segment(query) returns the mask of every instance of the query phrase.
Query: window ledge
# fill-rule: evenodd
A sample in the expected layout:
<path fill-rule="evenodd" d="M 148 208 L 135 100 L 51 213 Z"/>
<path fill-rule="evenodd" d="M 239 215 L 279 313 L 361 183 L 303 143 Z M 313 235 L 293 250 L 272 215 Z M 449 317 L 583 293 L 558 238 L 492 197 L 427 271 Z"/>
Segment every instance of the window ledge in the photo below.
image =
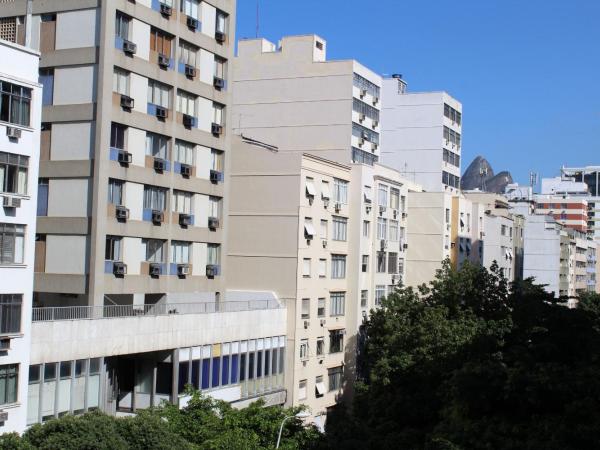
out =
<path fill-rule="evenodd" d="M 20 332 L 18 333 L 10 333 L 4 334 L 0 333 L 0 338 L 3 339 L 13 339 L 20 338 L 24 337 L 24 334 Z"/>
<path fill-rule="evenodd" d="M 24 194 L 13 193 L 7 192 L 1 192 L 0 190 L 0 195 L 3 196 L 8 196 L 25 200 L 30 200 L 31 198 L 31 196 Z"/>
<path fill-rule="evenodd" d="M 17 128 L 25 131 L 29 131 L 31 132 L 35 131 L 34 128 L 31 127 L 13 123 L 10 122 L 0 121 L 0 125 L 3 125 L 8 127 Z"/>
<path fill-rule="evenodd" d="M 23 269 L 28 267 L 28 265 L 26 264 L 0 264 L 0 268 L 16 268 Z"/>
<path fill-rule="evenodd" d="M 22 406 L 20 402 L 16 402 L 14 403 L 4 404 L 0 404 L 0 410 L 13 409 L 18 408 Z"/>

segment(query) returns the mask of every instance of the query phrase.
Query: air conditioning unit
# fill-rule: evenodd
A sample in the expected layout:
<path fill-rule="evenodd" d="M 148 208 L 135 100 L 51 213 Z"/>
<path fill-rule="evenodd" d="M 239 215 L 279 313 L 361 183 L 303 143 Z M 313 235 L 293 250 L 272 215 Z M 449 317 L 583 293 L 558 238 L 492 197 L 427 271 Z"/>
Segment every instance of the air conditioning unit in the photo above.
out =
<path fill-rule="evenodd" d="M 364 113 L 360 113 L 359 116 L 359 121 L 360 123 L 364 122 L 364 121 L 366 117 Z"/>
<path fill-rule="evenodd" d="M 379 101 L 379 98 L 378 97 L 374 97 L 373 100 L 373 105 L 377 105 Z"/>
<path fill-rule="evenodd" d="M 383 240 L 380 240 L 380 248 L 382 251 L 386 249 L 387 247 L 387 241 L 385 239 L 381 239 Z"/>
<path fill-rule="evenodd" d="M 327 239 L 323 239 L 322 242 L 322 244 L 323 248 L 327 248 L 328 243 Z"/>
<path fill-rule="evenodd" d="M 149 275 L 153 277 L 159 277 L 161 274 L 161 264 L 157 263 L 150 263 L 149 268 Z"/>
<path fill-rule="evenodd" d="M 168 116 L 168 110 L 164 107 L 160 106 L 156 106 L 156 117 L 160 119 L 166 119 Z"/>
<path fill-rule="evenodd" d="M 363 138 L 359 138 L 358 143 L 359 147 L 362 147 L 364 145 L 365 141 L 365 139 Z"/>
<path fill-rule="evenodd" d="M 172 7 L 168 5 L 160 3 L 160 13 L 164 16 L 170 17 L 172 14 Z"/>
<path fill-rule="evenodd" d="M 120 101 L 120 105 L 121 107 L 129 110 L 133 109 L 134 105 L 134 100 L 133 98 L 126 95 L 121 95 Z"/>
<path fill-rule="evenodd" d="M 308 329 L 309 325 L 310 327 L 310 322 L 306 320 L 304 322 L 304 328 L 307 329 Z"/>
<path fill-rule="evenodd" d="M 225 81 L 223 78 L 217 77 L 215 76 L 213 79 L 213 84 L 215 88 L 219 89 L 219 90 L 224 88 L 225 86 Z"/>
<path fill-rule="evenodd" d="M 386 211 L 386 207 L 384 206 L 379 206 L 379 215 L 381 215 Z"/>
<path fill-rule="evenodd" d="M 170 64 L 170 58 L 163 54 L 159 54 L 158 57 L 158 65 L 163 68 L 168 68 Z"/>
<path fill-rule="evenodd" d="M 396 209 L 394 209 L 392 210 L 393 214 L 393 217 L 395 220 L 398 216 L 399 211 Z"/>
<path fill-rule="evenodd" d="M 127 274 L 127 265 L 122 262 L 114 262 L 113 265 L 113 274 L 116 276 L 123 276 Z"/>
<path fill-rule="evenodd" d="M 334 208 L 336 213 L 339 213 L 341 209 L 341 205 L 338 201 L 336 204 L 335 202 L 335 208 Z"/>
<path fill-rule="evenodd" d="M 117 161 L 122 164 L 131 164 L 132 160 L 132 154 L 124 150 L 120 150 L 118 153 L 117 157 Z"/>
<path fill-rule="evenodd" d="M 180 213 L 179 216 L 179 222 L 180 226 L 187 227 L 192 225 L 192 217 L 190 214 Z"/>
<path fill-rule="evenodd" d="M 372 150 L 374 151 L 378 149 L 378 144 L 376 143 L 372 143 Z"/>
<path fill-rule="evenodd" d="M 326 325 L 326 321 L 325 319 L 321 319 L 320 322 L 320 326 L 322 327 Z"/>
<path fill-rule="evenodd" d="M 190 128 L 194 126 L 194 117 L 190 115 L 186 114 L 184 114 L 183 117 L 183 125 L 188 128 Z"/>
<path fill-rule="evenodd" d="M 19 208 L 21 205 L 21 198 L 9 196 L 7 196 L 3 198 L 3 207 L 6 208 Z"/>
<path fill-rule="evenodd" d="M 159 224 L 163 222 L 164 220 L 164 215 L 163 211 L 157 210 L 153 210 L 151 219 L 154 224 Z"/>
<path fill-rule="evenodd" d="M 218 275 L 219 271 L 219 266 L 217 265 L 207 265 L 206 268 L 206 276 L 209 278 L 213 278 Z"/>
<path fill-rule="evenodd" d="M 375 128 L 379 126 L 379 121 L 377 120 L 373 120 L 372 127 Z"/>
<path fill-rule="evenodd" d="M 177 275 L 183 277 L 188 276 L 190 273 L 190 265 L 188 264 L 178 264 L 177 267 Z"/>
<path fill-rule="evenodd" d="M 186 164 L 180 164 L 180 174 L 185 177 L 190 177 L 192 172 L 192 168 L 190 165 Z"/>
<path fill-rule="evenodd" d="M 405 219 L 407 218 L 407 213 L 405 212 L 402 213 L 402 218 Z"/>
<path fill-rule="evenodd" d="M 154 160 L 154 170 L 158 171 L 159 172 L 163 172 L 166 168 L 166 162 L 165 160 L 161 158 L 155 157 Z"/>
<path fill-rule="evenodd" d="M 329 206 L 329 199 L 324 199 L 323 202 L 324 208 L 328 208 Z"/>
<path fill-rule="evenodd" d="M 214 170 L 210 170 L 209 175 L 210 181 L 213 183 L 218 183 L 220 180 L 220 172 Z"/>
<path fill-rule="evenodd" d="M 360 92 L 360 97 L 361 99 L 365 97 L 367 94 L 367 90 L 365 89 L 361 89 Z"/>
<path fill-rule="evenodd" d="M 370 214 L 371 210 L 371 206 L 370 205 L 366 205 L 366 214 Z"/>
<path fill-rule="evenodd" d="M 192 17 L 188 16 L 186 22 L 187 26 L 191 29 L 195 31 L 198 27 L 199 23 L 198 20 Z"/>
<path fill-rule="evenodd" d="M 12 127 L 6 127 L 6 134 L 9 139 L 20 139 L 21 137 L 22 130 L 18 128 Z"/>
<path fill-rule="evenodd" d="M 226 35 L 224 32 L 220 31 L 216 31 L 215 34 L 215 40 L 219 43 L 224 43 L 226 39 Z"/>
<path fill-rule="evenodd" d="M 120 205 L 117 205 L 115 211 L 115 215 L 117 220 L 124 221 L 128 220 L 129 216 L 129 209 L 124 206 Z"/>
<path fill-rule="evenodd" d="M 223 130 L 223 129 L 222 125 L 216 123 L 212 123 L 211 128 L 211 133 L 216 136 L 220 136 L 222 134 Z"/>
<path fill-rule="evenodd" d="M 362 139 L 367 140 L 369 139 L 369 134 L 365 131 L 363 130 L 361 135 Z"/>
<path fill-rule="evenodd" d="M 136 53 L 137 49 L 137 45 L 131 41 L 125 40 L 123 42 L 123 51 L 128 54 L 132 55 Z"/>
<path fill-rule="evenodd" d="M 11 339 L 9 338 L 4 338 L 0 339 L 0 351 L 6 351 L 10 350 L 10 345 Z"/>
<path fill-rule="evenodd" d="M 190 78 L 195 78 L 197 73 L 196 68 L 188 64 L 186 64 L 184 70 L 186 76 Z"/>
<path fill-rule="evenodd" d="M 208 220 L 208 227 L 210 230 L 214 230 L 218 229 L 220 225 L 219 220 L 217 217 L 209 217 Z"/>
<path fill-rule="evenodd" d="M 408 243 L 404 243 L 403 245 L 403 249 L 406 250 L 408 247 Z"/>

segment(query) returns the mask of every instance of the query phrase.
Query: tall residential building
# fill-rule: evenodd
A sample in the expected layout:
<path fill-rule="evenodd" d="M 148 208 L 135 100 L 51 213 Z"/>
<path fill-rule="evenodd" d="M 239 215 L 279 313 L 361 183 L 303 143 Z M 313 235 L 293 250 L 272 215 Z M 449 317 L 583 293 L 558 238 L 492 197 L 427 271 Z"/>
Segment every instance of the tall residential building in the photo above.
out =
<path fill-rule="evenodd" d="M 37 80 L 39 60 L 39 53 L 19 45 L 0 39 L 0 132 L 0 433 L 24 431 L 26 422 L 29 352 L 31 336 L 31 308 L 32 304 L 36 218 L 36 208 L 42 90 Z"/>
<path fill-rule="evenodd" d="M 588 229 L 588 202 L 586 198 L 580 197 L 569 197 L 566 195 L 535 195 L 535 214 L 546 214 L 551 215 L 557 222 L 569 228 L 586 233 Z"/>
<path fill-rule="evenodd" d="M 234 48 L 235 0 L 120 0 L 64 2 L 32 1 L 31 43 L 42 52 L 39 77 L 44 87 L 43 102 L 33 318 L 27 422 L 31 424 L 67 413 L 78 413 L 98 408 L 110 413 L 131 412 L 154 405 L 165 399 L 177 403 L 187 382 L 215 396 L 241 405 L 248 398 L 266 396 L 269 403 L 284 402 L 283 365 L 285 338 L 285 310 L 271 292 L 226 292 L 225 237 L 230 136 L 231 60 Z M 19 24 L 29 2 L 16 0 L 0 10 L 3 22 Z"/>
<path fill-rule="evenodd" d="M 462 104 L 445 92 L 430 92 L 412 93 L 407 91 L 407 84 L 397 75 L 383 80 L 382 93 L 381 131 L 382 135 L 381 152 L 381 159 L 383 163 L 399 171 L 406 178 L 422 186 L 425 191 L 434 192 L 446 191 L 452 193 L 458 192 L 460 186 L 461 168 L 462 118 Z"/>

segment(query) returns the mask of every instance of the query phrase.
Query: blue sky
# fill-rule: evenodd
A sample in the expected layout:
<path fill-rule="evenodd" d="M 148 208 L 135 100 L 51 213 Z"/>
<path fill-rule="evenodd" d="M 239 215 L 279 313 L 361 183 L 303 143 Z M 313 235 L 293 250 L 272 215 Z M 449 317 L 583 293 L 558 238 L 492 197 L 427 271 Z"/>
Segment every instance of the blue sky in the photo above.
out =
<path fill-rule="evenodd" d="M 507 168 L 519 182 L 527 182 L 529 170 L 534 170 L 542 176 L 556 176 L 561 165 L 600 164 L 600 0 L 372 0 L 367 2 L 356 0 L 260 0 L 260 36 L 275 42 L 283 35 L 316 33 L 328 41 L 328 59 L 355 59 L 380 74 L 402 73 L 411 91 L 446 90 L 463 103 L 463 171 L 476 155 L 483 154 L 497 172 Z M 238 0 L 237 38 L 256 37 L 256 0 Z"/>

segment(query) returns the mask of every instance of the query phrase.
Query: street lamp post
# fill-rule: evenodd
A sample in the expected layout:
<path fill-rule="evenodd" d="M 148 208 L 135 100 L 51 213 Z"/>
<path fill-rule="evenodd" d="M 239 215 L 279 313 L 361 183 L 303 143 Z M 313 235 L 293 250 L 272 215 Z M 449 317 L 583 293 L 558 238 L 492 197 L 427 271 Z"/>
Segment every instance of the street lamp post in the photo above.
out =
<path fill-rule="evenodd" d="M 301 411 L 296 414 L 292 416 L 287 416 L 282 420 L 279 431 L 276 447 L 276 449 L 279 448 L 282 434 L 283 427 L 287 419 L 294 418 L 304 419 L 310 417 L 310 413 L 303 411 Z"/>

